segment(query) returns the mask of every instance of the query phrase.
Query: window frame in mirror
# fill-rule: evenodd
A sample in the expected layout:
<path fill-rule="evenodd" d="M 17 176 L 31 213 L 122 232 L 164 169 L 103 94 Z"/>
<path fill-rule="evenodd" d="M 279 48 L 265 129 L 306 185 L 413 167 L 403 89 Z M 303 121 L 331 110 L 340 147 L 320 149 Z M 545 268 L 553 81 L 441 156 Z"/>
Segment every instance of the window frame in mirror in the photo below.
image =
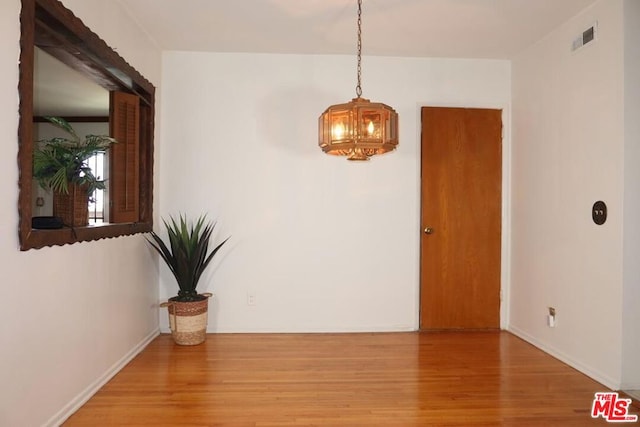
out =
<path fill-rule="evenodd" d="M 20 250 L 25 250 L 121 236 L 152 231 L 153 222 L 153 160 L 155 104 L 155 87 L 111 48 L 58 0 L 22 0 L 19 78 L 18 88 L 20 97 L 18 135 L 19 196 L 18 201 Z M 33 157 L 34 143 L 33 138 L 34 96 L 34 49 L 36 45 L 71 67 L 84 74 L 106 89 L 112 91 L 121 91 L 136 94 L 140 100 L 140 113 L 139 220 L 134 222 L 106 224 L 48 230 L 32 228 L 32 207 Z"/>

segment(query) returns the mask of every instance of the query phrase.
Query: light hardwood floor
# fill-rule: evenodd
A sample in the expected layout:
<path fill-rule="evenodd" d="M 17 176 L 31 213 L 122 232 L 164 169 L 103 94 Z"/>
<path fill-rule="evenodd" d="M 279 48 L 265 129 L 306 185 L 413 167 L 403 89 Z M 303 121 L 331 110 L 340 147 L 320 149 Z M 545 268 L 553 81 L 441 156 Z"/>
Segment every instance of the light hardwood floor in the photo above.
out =
<path fill-rule="evenodd" d="M 179 425 L 206 426 L 457 426 L 569 426 L 608 425 L 603 419 L 591 419 L 590 412 L 595 391 L 607 391 L 603 386 L 507 332 L 417 333 L 312 334 L 211 334 L 204 345 L 192 347 L 176 346 L 169 335 L 161 335 L 66 422 L 66 426 L 144 425 L 163 426 Z"/>

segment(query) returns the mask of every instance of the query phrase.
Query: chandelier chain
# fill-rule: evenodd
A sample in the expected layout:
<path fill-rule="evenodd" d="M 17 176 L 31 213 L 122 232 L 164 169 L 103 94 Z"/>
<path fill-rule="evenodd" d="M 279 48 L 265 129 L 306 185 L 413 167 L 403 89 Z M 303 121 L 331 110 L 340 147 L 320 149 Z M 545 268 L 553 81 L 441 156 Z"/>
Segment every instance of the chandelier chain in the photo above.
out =
<path fill-rule="evenodd" d="M 361 61 L 362 39 L 362 29 L 361 31 L 362 21 L 361 17 L 362 11 L 362 0 L 358 0 L 357 27 L 357 79 L 356 94 L 358 98 L 362 96 L 361 79 Z"/>

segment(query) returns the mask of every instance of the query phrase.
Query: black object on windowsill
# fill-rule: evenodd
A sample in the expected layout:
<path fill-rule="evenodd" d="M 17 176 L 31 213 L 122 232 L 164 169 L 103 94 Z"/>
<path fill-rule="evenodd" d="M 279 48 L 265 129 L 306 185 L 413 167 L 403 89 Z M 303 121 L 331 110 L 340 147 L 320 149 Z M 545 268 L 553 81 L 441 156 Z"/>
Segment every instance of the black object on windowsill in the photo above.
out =
<path fill-rule="evenodd" d="M 32 229 L 59 229 L 63 228 L 63 222 L 60 217 L 50 216 L 37 216 L 32 218 Z"/>

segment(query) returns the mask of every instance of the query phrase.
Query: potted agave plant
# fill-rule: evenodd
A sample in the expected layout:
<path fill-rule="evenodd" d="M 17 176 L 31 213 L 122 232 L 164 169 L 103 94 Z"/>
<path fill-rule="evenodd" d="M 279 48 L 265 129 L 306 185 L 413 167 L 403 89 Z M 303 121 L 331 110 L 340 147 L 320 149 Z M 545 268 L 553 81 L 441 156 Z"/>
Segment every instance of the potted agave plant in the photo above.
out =
<path fill-rule="evenodd" d="M 84 226 L 88 224 L 88 204 L 90 196 L 97 189 L 105 189 L 104 181 L 94 175 L 87 163 L 88 159 L 97 153 L 105 150 L 117 140 L 106 135 L 87 135 L 82 140 L 71 125 L 65 120 L 59 117 L 45 117 L 51 124 L 67 133 L 69 137 L 56 137 L 37 141 L 38 145 L 33 156 L 33 176 L 42 188 L 53 191 L 53 215 L 61 218 L 64 224 L 70 226 Z"/>
<path fill-rule="evenodd" d="M 178 295 L 171 298 L 160 306 L 168 308 L 169 320 L 172 335 L 176 343 L 182 345 L 195 345 L 205 342 L 208 310 L 208 298 L 213 295 L 209 293 L 199 294 L 196 289 L 204 271 L 214 258 L 216 254 L 227 241 L 228 237 L 209 251 L 210 241 L 216 223 L 208 221 L 205 215 L 198 217 L 196 221 L 188 221 L 186 217 L 181 214 L 178 221 L 171 216 L 169 221 L 163 220 L 168 236 L 168 244 L 154 231 L 150 232 L 151 238 L 146 239 L 159 254 L 175 277 L 179 288 Z"/>

